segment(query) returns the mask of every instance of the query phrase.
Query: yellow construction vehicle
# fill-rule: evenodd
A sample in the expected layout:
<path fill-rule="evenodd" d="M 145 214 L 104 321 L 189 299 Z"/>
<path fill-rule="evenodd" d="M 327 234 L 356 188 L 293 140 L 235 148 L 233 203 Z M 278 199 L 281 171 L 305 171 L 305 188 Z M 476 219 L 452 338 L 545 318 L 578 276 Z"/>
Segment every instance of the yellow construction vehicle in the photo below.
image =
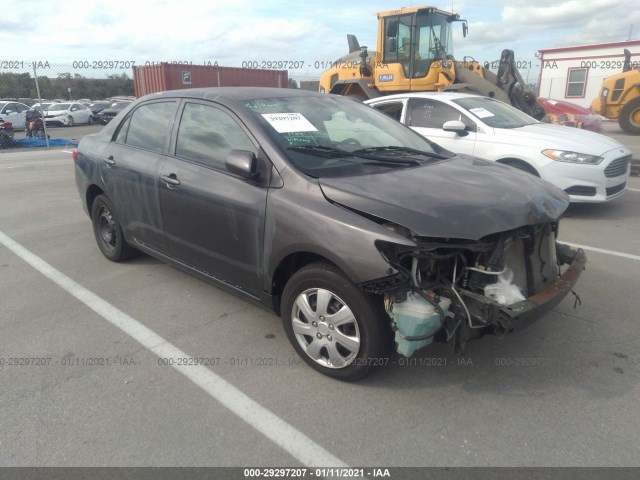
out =
<path fill-rule="evenodd" d="M 537 102 L 535 94 L 528 90 L 516 66 L 513 52 L 507 49 L 502 52 L 497 74 L 473 59 L 457 61 L 452 56 L 452 23 L 461 21 L 464 36 L 468 30 L 467 22 L 456 14 L 427 6 L 403 8 L 378 13 L 377 50 L 369 53 L 367 46 L 360 46 L 355 36 L 348 34 L 349 53 L 336 61 L 320 77 L 320 92 L 355 96 L 365 99 L 393 93 L 427 91 L 464 90 L 496 98 L 512 105 L 538 119 L 544 117 L 545 111 Z"/>
<path fill-rule="evenodd" d="M 591 111 L 613 120 L 617 119 L 622 130 L 626 133 L 640 135 L 640 69 L 632 68 L 631 61 L 631 52 L 624 48 L 625 60 L 622 72 L 604 79 L 599 97 L 593 100 L 591 104 Z"/>

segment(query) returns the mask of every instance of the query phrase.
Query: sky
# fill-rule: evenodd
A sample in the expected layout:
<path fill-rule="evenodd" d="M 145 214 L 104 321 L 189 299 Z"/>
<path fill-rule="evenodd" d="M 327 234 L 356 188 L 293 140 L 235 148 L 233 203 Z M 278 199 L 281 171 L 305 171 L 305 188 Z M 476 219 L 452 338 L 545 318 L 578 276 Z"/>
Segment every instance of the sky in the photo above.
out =
<path fill-rule="evenodd" d="M 377 25 L 376 12 L 407 6 L 429 5 L 457 13 L 469 22 L 469 34 L 463 38 L 461 24 L 454 24 L 454 56 L 461 61 L 465 55 L 481 62 L 498 60 L 503 49 L 513 49 L 517 60 L 532 65 L 531 81 L 539 69 L 536 54 L 539 49 L 588 44 L 640 39 L 640 5 L 637 0 L 455 0 L 425 2 L 372 0 L 362 1 L 329 0 L 322 2 L 263 0 L 204 1 L 200 0 L 112 0 L 97 2 L 86 0 L 66 0 L 56 3 L 43 0 L 13 1 L 0 18 L 0 43 L 4 46 L 0 61 L 65 63 L 102 61 L 135 62 L 139 65 L 149 62 L 171 62 L 216 63 L 225 66 L 261 65 L 270 61 L 289 62 L 289 76 L 298 80 L 318 79 L 326 64 L 347 53 L 346 34 L 355 34 L 361 44 L 374 51 Z"/>

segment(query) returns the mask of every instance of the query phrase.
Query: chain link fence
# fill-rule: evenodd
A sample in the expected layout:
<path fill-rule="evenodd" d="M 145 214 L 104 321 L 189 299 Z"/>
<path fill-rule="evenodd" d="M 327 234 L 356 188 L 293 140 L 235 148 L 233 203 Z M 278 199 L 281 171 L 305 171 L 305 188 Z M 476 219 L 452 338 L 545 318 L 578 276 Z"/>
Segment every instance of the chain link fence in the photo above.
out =
<path fill-rule="evenodd" d="M 85 61 L 69 63 L 32 62 L 16 61 L 0 61 L 0 148 L 15 148 L 41 146 L 67 145 L 73 142 L 68 131 L 56 127 L 92 124 L 97 121 L 96 110 L 90 105 L 100 102 L 101 107 L 117 100 L 125 98 L 133 98 L 134 93 L 133 74 L 133 62 L 97 61 Z M 45 109 L 52 103 L 58 103 L 59 120 L 50 121 Z"/>

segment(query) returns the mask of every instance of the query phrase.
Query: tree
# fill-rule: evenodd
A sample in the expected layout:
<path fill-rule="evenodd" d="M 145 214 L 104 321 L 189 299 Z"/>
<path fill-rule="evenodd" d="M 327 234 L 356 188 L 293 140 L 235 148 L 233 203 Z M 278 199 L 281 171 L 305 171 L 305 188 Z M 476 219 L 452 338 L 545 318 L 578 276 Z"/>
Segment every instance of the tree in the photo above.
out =
<path fill-rule="evenodd" d="M 289 78 L 288 81 L 288 88 L 298 89 L 299 88 L 298 83 L 295 79 Z"/>

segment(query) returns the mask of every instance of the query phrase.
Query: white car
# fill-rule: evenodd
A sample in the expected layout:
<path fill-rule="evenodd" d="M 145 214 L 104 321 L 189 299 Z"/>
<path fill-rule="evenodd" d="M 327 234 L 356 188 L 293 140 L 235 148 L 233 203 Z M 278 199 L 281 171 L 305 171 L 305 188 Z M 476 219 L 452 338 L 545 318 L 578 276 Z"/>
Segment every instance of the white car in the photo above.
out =
<path fill-rule="evenodd" d="M 424 92 L 386 96 L 366 101 L 371 106 L 395 118 L 427 138 L 447 149 L 457 153 L 467 154 L 507 164 L 525 170 L 546 180 L 565 191 L 573 202 L 604 202 L 623 194 L 627 189 L 627 183 L 630 172 L 631 150 L 609 137 L 581 129 L 539 122 L 513 107 L 495 99 L 465 93 L 433 92 Z"/>
<path fill-rule="evenodd" d="M 2 101 L 0 104 L 0 120 L 12 123 L 13 129 L 16 130 L 26 130 L 26 113 L 30 107 L 22 103 L 9 101 Z"/>
<path fill-rule="evenodd" d="M 76 124 L 89 124 L 93 123 L 92 114 L 91 110 L 85 105 L 75 102 L 73 103 L 67 102 L 65 103 L 57 103 L 50 105 L 44 113 L 45 123 L 50 124 L 56 123 L 66 126 L 72 126 Z"/>

